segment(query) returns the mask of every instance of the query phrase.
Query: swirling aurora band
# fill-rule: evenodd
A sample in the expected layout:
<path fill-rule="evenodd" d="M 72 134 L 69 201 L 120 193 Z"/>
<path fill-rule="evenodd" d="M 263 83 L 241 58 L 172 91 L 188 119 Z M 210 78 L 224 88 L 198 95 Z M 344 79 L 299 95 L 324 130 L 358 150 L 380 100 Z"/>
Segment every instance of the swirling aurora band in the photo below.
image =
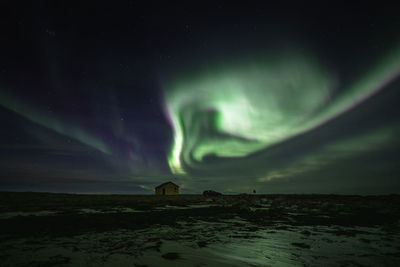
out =
<path fill-rule="evenodd" d="M 166 112 L 174 131 L 173 144 L 167 159 L 171 170 L 174 174 L 187 174 L 186 167 L 195 168 L 208 156 L 227 157 L 243 157 L 316 128 L 360 104 L 395 80 L 400 76 L 400 47 L 397 47 L 369 70 L 364 72 L 363 77 L 343 90 L 337 90 L 339 84 L 334 73 L 321 66 L 316 59 L 309 54 L 301 53 L 286 53 L 279 57 L 264 58 L 253 61 L 238 62 L 236 65 L 218 66 L 206 72 L 202 71 L 183 80 L 176 80 L 166 85 L 165 96 Z"/>

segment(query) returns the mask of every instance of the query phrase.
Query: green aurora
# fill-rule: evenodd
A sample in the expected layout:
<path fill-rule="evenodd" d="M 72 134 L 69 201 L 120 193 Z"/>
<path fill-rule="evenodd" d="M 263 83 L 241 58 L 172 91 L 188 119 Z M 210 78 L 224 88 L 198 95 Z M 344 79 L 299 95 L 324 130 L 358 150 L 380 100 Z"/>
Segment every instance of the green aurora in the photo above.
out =
<path fill-rule="evenodd" d="M 239 60 L 234 64 L 221 64 L 205 70 L 195 71 L 185 79 L 176 78 L 173 82 L 165 83 L 165 97 L 167 114 L 174 131 L 173 145 L 167 159 L 171 170 L 175 174 L 188 174 L 188 169 L 200 169 L 206 157 L 231 158 L 242 158 L 287 140 L 316 128 L 354 108 L 398 78 L 400 71 L 400 46 L 384 55 L 374 66 L 365 69 L 361 78 L 343 89 L 334 71 L 322 65 L 312 53 L 299 52 L 283 53 L 279 55 L 263 56 L 253 60 Z"/>
<path fill-rule="evenodd" d="M 0 106 L 12 111 L 24 117 L 30 121 L 42 126 L 64 136 L 66 136 L 78 141 L 88 146 L 106 154 L 111 154 L 110 148 L 99 138 L 86 132 L 86 131 L 77 126 L 66 123 L 54 116 L 46 114 L 38 109 L 33 107 L 28 104 L 23 102 L 9 94 L 4 91 L 0 91 Z"/>

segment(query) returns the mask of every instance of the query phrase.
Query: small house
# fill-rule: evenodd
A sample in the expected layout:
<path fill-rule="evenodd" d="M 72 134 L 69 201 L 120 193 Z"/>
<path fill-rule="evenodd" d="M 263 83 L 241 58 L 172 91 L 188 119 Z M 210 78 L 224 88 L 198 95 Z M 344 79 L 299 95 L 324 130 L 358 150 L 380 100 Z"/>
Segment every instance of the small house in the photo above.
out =
<path fill-rule="evenodd" d="M 155 194 L 158 195 L 178 195 L 179 193 L 179 186 L 171 182 L 167 182 L 155 187 Z"/>

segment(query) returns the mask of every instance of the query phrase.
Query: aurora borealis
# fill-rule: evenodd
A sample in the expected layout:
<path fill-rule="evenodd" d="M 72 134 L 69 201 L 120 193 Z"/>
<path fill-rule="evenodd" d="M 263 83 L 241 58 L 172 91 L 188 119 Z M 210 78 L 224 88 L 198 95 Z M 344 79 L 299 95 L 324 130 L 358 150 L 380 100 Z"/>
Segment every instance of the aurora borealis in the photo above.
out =
<path fill-rule="evenodd" d="M 294 54 L 275 56 L 280 59 L 257 59 L 262 63 L 238 63 L 238 67 L 233 66 L 221 67 L 221 70 L 210 70 L 210 74 L 192 81 L 180 83 L 171 86 L 166 98 L 168 109 L 173 127 L 175 131 L 173 148 L 170 155 L 169 162 L 172 171 L 176 173 L 184 173 L 181 160 L 191 167 L 193 161 L 201 162 L 203 158 L 209 154 L 224 157 L 244 157 L 254 152 L 268 147 L 317 127 L 333 118 L 338 116 L 360 104 L 369 97 L 395 80 L 400 74 L 400 51 L 389 55 L 375 70 L 364 71 L 367 78 L 349 88 L 344 92 L 336 96 L 332 96 L 337 83 L 331 75 L 316 63 L 312 64 L 312 56 L 298 55 Z"/>
<path fill-rule="evenodd" d="M 400 22 L 392 7 L 351 7 L 332 9 L 321 7 L 243 7 L 235 4 L 223 4 L 212 7 L 190 7 L 160 6 L 156 8 L 125 1 L 114 10 L 101 5 L 93 9 L 93 17 L 87 18 L 90 6 L 68 7 L 32 6 L 20 12 L 11 5 L 2 25 L 6 41 L 2 45 L 2 60 L 0 67 L 0 106 L 2 123 L 0 149 L 0 190 L 22 191 L 152 193 L 155 185 L 170 179 L 181 185 L 182 193 L 199 193 L 208 188 L 226 193 L 248 193 L 255 189 L 260 193 L 342 193 L 375 194 L 400 192 L 399 168 L 400 128 L 398 102 L 400 91 L 400 38 L 397 34 Z"/>

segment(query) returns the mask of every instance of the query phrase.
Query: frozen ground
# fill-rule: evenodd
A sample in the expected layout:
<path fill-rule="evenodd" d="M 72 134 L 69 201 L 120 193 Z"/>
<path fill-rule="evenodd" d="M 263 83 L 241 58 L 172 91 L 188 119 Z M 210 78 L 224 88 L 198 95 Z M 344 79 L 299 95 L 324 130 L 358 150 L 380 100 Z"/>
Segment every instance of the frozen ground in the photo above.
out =
<path fill-rule="evenodd" d="M 91 202 L 92 208 L 85 205 L 77 205 L 72 209 L 64 207 L 57 212 L 51 208 L 43 211 L 30 207 L 30 213 L 21 210 L 13 213 L 3 206 L 0 222 L 0 252 L 1 266 L 400 266 L 400 242 L 399 197 L 377 198 L 314 196 L 240 196 L 209 199 L 196 195 L 196 199 L 186 200 L 184 204 L 177 198 L 167 201 L 156 199 L 145 208 L 134 203 L 125 207 L 120 205 L 116 208 Z M 12 206 L 22 208 L 14 203 Z"/>

